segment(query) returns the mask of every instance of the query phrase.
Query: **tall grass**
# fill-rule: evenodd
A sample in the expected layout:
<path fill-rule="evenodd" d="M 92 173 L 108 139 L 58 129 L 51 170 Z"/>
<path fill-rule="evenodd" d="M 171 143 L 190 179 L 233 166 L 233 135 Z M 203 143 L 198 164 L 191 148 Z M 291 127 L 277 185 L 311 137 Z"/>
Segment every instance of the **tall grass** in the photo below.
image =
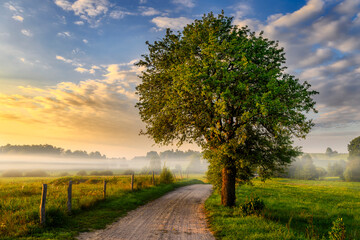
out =
<path fill-rule="evenodd" d="M 84 210 L 89 209 L 103 201 L 103 181 L 107 180 L 107 200 L 125 195 L 131 191 L 130 176 L 115 176 L 113 177 L 75 177 L 53 178 L 0 178 L 0 238 L 25 236 L 38 231 L 41 227 L 39 223 L 39 207 L 41 198 L 42 184 L 47 182 L 48 186 L 46 204 L 47 220 L 46 227 L 58 227 L 64 224 L 64 218 L 68 217 L 67 208 L 67 189 L 69 180 L 73 180 L 72 193 L 73 200 L 72 206 L 74 216 Z M 136 176 L 134 186 L 136 190 L 149 188 L 152 184 L 152 176 Z"/>
<path fill-rule="evenodd" d="M 251 196 L 256 196 L 263 200 L 265 204 L 265 209 L 260 216 L 253 215 L 247 216 L 240 215 L 237 208 L 232 209 L 220 206 L 220 196 L 215 193 L 206 201 L 206 207 L 212 228 L 220 239 L 322 239 L 329 239 L 329 235 L 333 222 L 342 217 L 346 232 L 346 239 L 360 239 L 360 183 L 339 182 L 329 181 L 314 181 L 279 179 L 275 179 L 264 183 L 256 180 L 253 186 L 245 185 L 237 188 L 236 194 L 237 198 L 237 206 L 239 206 Z"/>

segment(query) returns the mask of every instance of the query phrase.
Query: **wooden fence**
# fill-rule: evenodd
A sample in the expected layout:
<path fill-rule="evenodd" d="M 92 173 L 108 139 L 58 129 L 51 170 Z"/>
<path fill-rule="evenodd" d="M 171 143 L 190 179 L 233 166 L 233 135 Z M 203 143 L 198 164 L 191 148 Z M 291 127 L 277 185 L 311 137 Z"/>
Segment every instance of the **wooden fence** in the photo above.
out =
<path fill-rule="evenodd" d="M 39 212 L 40 219 L 40 223 L 41 225 L 45 225 L 46 221 L 46 204 L 47 188 L 47 184 L 43 184 L 42 186 L 42 190 L 40 208 L 40 214 Z M 67 193 L 67 210 L 68 214 L 71 214 L 72 208 L 72 181 L 70 180 L 68 184 Z M 108 183 L 105 179 L 103 182 L 103 199 L 106 199 L 106 191 L 107 183 Z M 131 176 L 131 191 L 134 191 L 135 176 L 133 173 Z M 155 185 L 155 175 L 153 171 L 152 173 L 152 177 L 151 181 L 152 185 Z"/>

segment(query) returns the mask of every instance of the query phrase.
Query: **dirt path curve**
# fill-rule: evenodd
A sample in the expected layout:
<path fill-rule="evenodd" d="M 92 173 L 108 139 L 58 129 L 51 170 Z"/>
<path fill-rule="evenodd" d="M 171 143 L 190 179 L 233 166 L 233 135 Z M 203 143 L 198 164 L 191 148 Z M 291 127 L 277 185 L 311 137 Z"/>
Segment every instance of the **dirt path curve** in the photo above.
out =
<path fill-rule="evenodd" d="M 180 188 L 167 194 L 162 197 L 132 211 L 126 216 L 120 219 L 103 230 L 99 230 L 94 232 L 83 233 L 77 238 L 80 240 L 90 239 L 95 240 L 145 240 L 165 239 L 178 240 L 213 240 L 215 239 L 208 229 L 206 222 L 203 205 L 204 202 L 211 192 L 211 185 L 197 184 Z"/>

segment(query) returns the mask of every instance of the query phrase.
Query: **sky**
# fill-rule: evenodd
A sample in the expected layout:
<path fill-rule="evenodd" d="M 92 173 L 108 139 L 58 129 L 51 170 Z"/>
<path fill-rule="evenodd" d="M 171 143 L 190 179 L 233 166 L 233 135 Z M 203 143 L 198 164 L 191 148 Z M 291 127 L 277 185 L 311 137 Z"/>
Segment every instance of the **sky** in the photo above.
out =
<path fill-rule="evenodd" d="M 139 135 L 140 129 L 145 128 L 134 106 L 138 99 L 134 88 L 142 81 L 137 77 L 143 69 L 133 65 L 147 52 L 146 41 L 152 42 L 163 38 L 166 28 L 181 31 L 184 26 L 212 11 L 217 14 L 224 10 L 226 16 L 233 16 L 233 24 L 240 26 L 248 25 L 254 32 L 264 31 L 264 35 L 270 39 L 279 41 L 280 46 L 285 48 L 287 72 L 296 76 L 301 82 L 308 81 L 320 94 L 315 97 L 319 114 L 310 114 L 316 125 L 305 140 L 295 140 L 295 144 L 302 147 L 304 152 L 324 152 L 328 146 L 339 152 L 347 152 L 347 144 L 360 133 L 360 0 L 273 0 L 269 1 L 259 0 L 216 1 L 212 0 L 124 0 L 120 1 L 110 0 L 5 0 L 0 3 L 0 144 L 50 144 L 72 150 L 100 151 L 110 157 L 131 157 L 144 154 L 151 150 L 175 149 L 176 145 L 158 148 L 151 139 Z M 192 145 L 184 145 L 182 149 L 199 149 Z"/>

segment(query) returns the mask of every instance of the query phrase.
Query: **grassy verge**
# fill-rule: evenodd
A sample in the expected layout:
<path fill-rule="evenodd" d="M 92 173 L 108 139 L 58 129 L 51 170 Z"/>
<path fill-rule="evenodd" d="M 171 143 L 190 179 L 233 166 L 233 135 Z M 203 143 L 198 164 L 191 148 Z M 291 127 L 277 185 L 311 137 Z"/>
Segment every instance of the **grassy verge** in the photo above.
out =
<path fill-rule="evenodd" d="M 231 208 L 227 208 L 220 205 L 220 196 L 214 192 L 205 204 L 211 227 L 218 239 L 262 239 L 266 240 L 277 239 L 329 239 L 329 232 L 332 226 L 332 222 L 339 218 L 343 218 L 346 230 L 346 239 L 360 239 L 360 183 L 335 182 L 331 181 L 305 181 L 281 179 L 275 179 L 264 183 L 260 181 L 255 181 L 253 186 L 246 185 L 238 188 L 236 193 L 237 199 L 237 206 L 241 205 L 244 201 L 252 195 L 258 197 L 264 201 L 266 208 L 259 216 L 254 215 L 246 216 L 242 215 L 239 207 Z"/>
<path fill-rule="evenodd" d="M 49 196 L 49 201 L 53 200 L 46 213 L 47 222 L 45 227 L 41 227 L 38 222 L 38 202 L 36 205 L 36 210 L 30 209 L 30 205 L 25 201 L 32 201 L 32 197 L 22 198 L 24 196 L 14 196 L 15 193 L 22 194 L 30 191 L 24 191 L 7 189 L 7 195 L 3 193 L 4 198 L 12 196 L 8 201 L 0 203 L 1 223 L 8 219 L 8 222 L 0 224 L 3 229 L 4 234 L 0 234 L 0 239 L 69 239 L 73 239 L 80 232 L 104 228 L 107 224 L 111 223 L 117 218 L 124 215 L 129 211 L 159 197 L 172 190 L 179 187 L 203 182 L 196 180 L 184 180 L 172 184 L 152 186 L 153 187 L 143 187 L 136 191 L 132 192 L 127 189 L 115 189 L 115 187 L 120 185 L 112 185 L 114 186 L 106 200 L 103 200 L 96 197 L 87 203 L 77 204 L 71 215 L 67 214 L 65 209 L 66 203 L 62 196 L 56 196 L 61 199 L 56 202 L 54 197 Z M 17 223 L 6 231 L 7 224 L 10 224 L 10 220 Z M 91 188 L 84 183 L 78 185 L 88 190 Z M 22 205 L 29 207 L 23 210 L 17 209 Z M 84 194 L 84 189 L 79 189 L 77 194 Z M 38 199 L 38 193 L 34 191 L 33 195 Z M 54 191 L 58 188 L 55 186 L 50 185 Z M 66 186 L 61 186 L 60 189 L 64 188 Z M 50 180 L 46 178 L 46 183 Z M 95 191 L 94 195 L 99 195 Z M 38 181 L 34 181 L 37 185 Z M 101 188 L 97 190 L 101 191 Z"/>

